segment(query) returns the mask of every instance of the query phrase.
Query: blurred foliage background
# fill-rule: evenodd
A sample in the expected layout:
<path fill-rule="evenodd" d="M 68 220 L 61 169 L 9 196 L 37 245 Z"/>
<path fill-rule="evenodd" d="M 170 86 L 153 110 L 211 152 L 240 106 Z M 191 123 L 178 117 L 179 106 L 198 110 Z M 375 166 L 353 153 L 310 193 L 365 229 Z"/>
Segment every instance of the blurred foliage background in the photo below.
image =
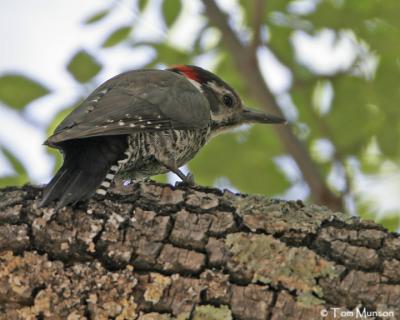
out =
<path fill-rule="evenodd" d="M 105 53 L 114 51 L 113 59 L 118 59 L 116 51 L 123 50 L 121 57 L 143 55 L 134 66 L 128 62 L 120 66 L 120 72 L 134 68 L 162 68 L 175 64 L 196 64 L 210 69 L 238 90 L 246 104 L 276 113 L 282 112 L 291 124 L 281 128 L 261 126 L 244 127 L 231 133 L 219 136 L 209 143 L 188 166 L 195 176 L 197 183 L 229 188 L 247 193 L 257 193 L 290 199 L 302 199 L 377 220 L 393 231 L 400 227 L 400 200 L 395 196 L 400 190 L 399 160 L 400 156 L 400 41 L 400 2 L 396 0 L 219 0 L 123 0 L 110 2 L 98 1 L 98 8 L 80 21 L 79 28 L 98 34 L 96 41 L 87 46 L 83 43 L 65 62 L 65 68 L 75 81 L 76 98 L 56 103 L 50 120 L 40 127 L 49 135 L 58 123 L 93 89 L 112 75 L 104 72 L 109 62 Z M 36 110 L 40 109 L 40 102 L 52 92 L 51 86 L 36 80 L 34 76 L 4 68 L 0 72 L 0 102 L 3 109 L 13 109 L 17 116 L 27 120 L 34 104 Z M 0 146 L 2 156 L 11 168 L 0 176 L 0 187 L 23 184 L 31 180 L 32 169 L 28 170 L 20 157 L 2 139 Z M 119 21 L 114 18 L 113 27 L 105 32 L 101 25 L 114 16 L 116 11 L 125 11 L 125 18 Z M 61 156 L 53 150 L 47 150 L 54 159 L 53 172 L 60 166 Z M 8 132 L 8 138 L 18 145 L 18 137 L 12 132 Z"/>

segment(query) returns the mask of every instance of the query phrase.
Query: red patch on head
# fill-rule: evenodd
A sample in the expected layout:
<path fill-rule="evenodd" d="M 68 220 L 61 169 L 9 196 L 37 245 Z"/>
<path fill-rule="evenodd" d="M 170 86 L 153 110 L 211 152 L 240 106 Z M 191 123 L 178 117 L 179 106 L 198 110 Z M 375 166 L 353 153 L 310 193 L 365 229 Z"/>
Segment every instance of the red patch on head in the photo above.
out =
<path fill-rule="evenodd" d="M 200 81 L 198 73 L 195 69 L 189 66 L 185 65 L 176 65 L 178 66 L 174 66 L 174 69 L 178 71 L 183 75 L 190 79 L 194 80 L 198 82 Z"/>

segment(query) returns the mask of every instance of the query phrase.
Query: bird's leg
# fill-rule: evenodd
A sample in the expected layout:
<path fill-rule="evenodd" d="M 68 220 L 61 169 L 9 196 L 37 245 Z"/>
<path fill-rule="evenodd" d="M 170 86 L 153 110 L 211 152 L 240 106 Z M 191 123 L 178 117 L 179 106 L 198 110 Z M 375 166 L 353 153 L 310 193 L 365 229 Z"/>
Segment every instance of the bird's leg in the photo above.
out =
<path fill-rule="evenodd" d="M 177 169 L 176 170 L 178 171 L 172 171 L 176 174 L 181 178 L 183 183 L 188 185 L 190 186 L 194 186 L 195 184 L 194 178 L 193 174 L 189 172 L 186 176 L 181 170 Z"/>
<path fill-rule="evenodd" d="M 195 185 L 194 176 L 190 172 L 186 175 L 178 168 L 174 160 L 171 160 L 167 163 L 163 162 L 163 165 L 169 170 L 177 175 L 182 181 L 184 183 L 188 185 Z"/>

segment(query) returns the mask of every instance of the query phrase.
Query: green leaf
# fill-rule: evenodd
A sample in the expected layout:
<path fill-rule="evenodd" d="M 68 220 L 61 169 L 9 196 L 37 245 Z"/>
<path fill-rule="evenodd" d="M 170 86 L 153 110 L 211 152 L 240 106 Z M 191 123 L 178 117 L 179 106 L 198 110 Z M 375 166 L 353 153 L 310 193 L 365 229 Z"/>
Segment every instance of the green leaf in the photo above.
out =
<path fill-rule="evenodd" d="M 252 22 L 251 20 L 254 14 L 254 7 L 255 1 L 241 0 L 239 2 L 244 14 L 244 22 L 246 25 L 250 25 Z"/>
<path fill-rule="evenodd" d="M 47 129 L 47 134 L 50 135 L 54 132 L 56 128 L 66 117 L 68 115 L 81 103 L 79 102 L 77 102 L 72 105 L 58 112 L 55 116 Z"/>
<path fill-rule="evenodd" d="M 319 28 L 324 28 L 343 29 L 347 28 L 351 29 L 351 27 L 361 24 L 363 21 L 362 17 L 351 9 L 351 5 L 349 8 L 346 4 L 347 9 L 346 11 L 343 5 L 339 5 L 333 1 L 329 1 L 325 0 L 320 2 L 315 12 L 311 12 L 308 18 L 313 24 Z M 344 1 L 341 3 L 348 2 L 356 2 L 354 1 Z"/>
<path fill-rule="evenodd" d="M 65 117 L 69 114 L 78 106 L 80 102 L 77 102 L 71 106 L 64 109 L 58 112 L 51 123 L 47 129 L 47 132 L 48 136 L 52 135 L 58 125 L 63 121 Z M 55 157 L 55 161 L 54 172 L 60 168 L 62 163 L 62 156 L 58 149 L 47 147 L 47 152 Z"/>
<path fill-rule="evenodd" d="M 138 0 L 138 5 L 140 12 L 143 12 L 144 10 L 147 6 L 149 1 L 147 0 Z"/>
<path fill-rule="evenodd" d="M 360 161 L 360 167 L 361 171 L 365 174 L 373 174 L 379 172 L 381 165 L 384 160 L 384 156 L 379 149 L 376 137 L 374 137 L 369 143 L 367 147 L 361 155 L 359 159 Z"/>
<path fill-rule="evenodd" d="M 305 129 L 298 124 L 302 123 L 307 125 L 307 137 L 309 142 L 312 139 L 316 139 L 321 137 L 320 126 L 318 120 L 315 115 L 315 112 L 312 106 L 312 98 L 315 86 L 317 85 L 317 82 L 311 81 L 313 82 L 307 82 L 302 85 L 303 86 L 293 87 L 291 91 L 291 96 L 297 108 L 301 120 L 294 124 L 296 130 Z M 300 137 L 303 134 L 299 133 Z"/>
<path fill-rule="evenodd" d="M 67 66 L 67 70 L 71 73 L 76 80 L 82 83 L 85 83 L 89 81 L 98 74 L 101 69 L 101 64 L 96 61 L 94 57 L 85 51 L 83 49 L 74 55 L 74 57 L 70 61 Z"/>
<path fill-rule="evenodd" d="M 295 56 L 294 49 L 291 37 L 294 31 L 293 29 L 287 26 L 283 26 L 271 24 L 269 26 L 271 36 L 268 43 L 269 48 L 279 61 L 289 68 L 293 74 L 295 79 L 302 80 L 310 80 L 313 76 L 310 71 L 306 69 L 303 65 L 298 63 Z"/>
<path fill-rule="evenodd" d="M 268 13 L 272 12 L 273 11 L 277 11 L 286 12 L 286 11 L 289 1 L 275 0 L 269 0 L 266 6 L 267 12 Z"/>
<path fill-rule="evenodd" d="M 400 214 L 398 211 L 397 213 L 385 215 L 385 217 L 380 220 L 378 220 L 378 224 L 379 223 L 389 230 L 389 231 L 394 232 L 400 228 Z"/>
<path fill-rule="evenodd" d="M 3 146 L 0 146 L 0 151 L 4 154 L 5 158 L 9 161 L 15 171 L 15 175 L 2 177 L 0 179 L 0 189 L 1 187 L 10 186 L 20 186 L 28 182 L 28 176 L 25 168 L 21 162 L 12 154 L 12 152 Z"/>
<path fill-rule="evenodd" d="M 160 175 L 152 176 L 151 178 L 152 180 L 162 183 L 167 183 L 168 181 L 168 179 L 167 174 L 158 174 Z"/>
<path fill-rule="evenodd" d="M 106 10 L 102 10 L 91 16 L 83 22 L 85 23 L 83 24 L 92 24 L 97 22 L 101 20 L 105 17 L 110 13 L 110 10 L 108 9 L 104 9 Z"/>
<path fill-rule="evenodd" d="M 233 186 L 243 192 L 250 193 L 261 193 L 270 195 L 274 195 L 282 193 L 286 190 L 289 184 L 285 177 L 273 161 L 273 157 L 282 154 L 282 147 L 275 135 L 270 127 L 260 125 L 256 125 L 248 130 L 232 133 L 227 133 L 219 136 L 210 141 L 188 165 L 194 174 L 197 183 L 204 185 L 212 185 L 216 182 L 218 178 L 225 177 L 231 182 Z"/>
<path fill-rule="evenodd" d="M 125 26 L 121 27 L 112 32 L 107 38 L 102 45 L 104 48 L 108 48 L 116 45 L 125 40 L 129 35 L 131 31 L 131 26 Z"/>
<path fill-rule="evenodd" d="M 3 188 L 9 186 L 21 186 L 28 182 L 28 178 L 25 176 L 6 176 L 4 177 L 0 177 L 0 188 Z"/>
<path fill-rule="evenodd" d="M 163 1 L 162 10 L 165 22 L 168 27 L 171 27 L 179 15 L 180 12 L 182 8 L 182 5 L 181 0 L 165 0 Z"/>
<path fill-rule="evenodd" d="M 1 101 L 11 107 L 19 110 L 23 108 L 28 104 L 34 100 L 39 98 L 49 93 L 49 89 L 48 89 L 41 84 L 25 76 L 16 74 L 5 74 L 0 77 L 0 101 Z"/>
<path fill-rule="evenodd" d="M 383 154 L 388 157 L 397 162 L 400 154 L 400 142 L 399 144 L 400 136 L 400 129 L 398 124 L 399 118 L 394 116 L 393 119 L 388 119 L 382 127 L 381 127 L 377 136 L 378 145 Z"/>
<path fill-rule="evenodd" d="M 157 53 L 157 57 L 155 62 L 154 60 L 154 64 L 161 63 L 168 65 L 181 64 L 189 64 L 192 60 L 191 54 L 187 52 L 176 48 L 166 43 L 162 43 L 158 44 L 154 44 L 152 45 L 156 51 Z"/>
<path fill-rule="evenodd" d="M 51 148 L 47 146 L 46 145 L 46 150 L 48 153 L 49 154 L 54 157 L 55 160 L 53 169 L 53 173 L 56 173 L 58 170 L 62 165 L 63 161 L 63 157 L 59 150 L 57 149 Z"/>
<path fill-rule="evenodd" d="M 382 218 L 376 218 L 376 209 L 371 209 L 377 206 L 373 202 L 367 201 L 363 201 L 357 200 L 357 208 L 359 216 L 364 220 L 371 220 L 382 225 L 390 231 L 395 233 L 397 229 L 400 228 L 400 216 L 399 212 L 395 212 L 391 211 L 384 214 Z"/>
<path fill-rule="evenodd" d="M 336 147 L 339 153 L 346 154 L 354 154 L 359 155 L 367 146 L 370 140 L 376 133 L 378 128 L 382 121 L 382 115 L 377 114 L 368 107 L 368 103 L 372 102 L 371 90 L 368 89 L 368 83 L 362 79 L 349 76 L 344 77 L 336 77 L 332 82 L 335 94 L 333 101 L 331 110 L 325 118 L 330 131 L 332 140 Z"/>
<path fill-rule="evenodd" d="M 0 146 L 0 149 L 6 158 L 11 164 L 13 168 L 18 175 L 27 175 L 26 170 L 23 165 L 12 153 L 12 152 L 3 146 Z"/>

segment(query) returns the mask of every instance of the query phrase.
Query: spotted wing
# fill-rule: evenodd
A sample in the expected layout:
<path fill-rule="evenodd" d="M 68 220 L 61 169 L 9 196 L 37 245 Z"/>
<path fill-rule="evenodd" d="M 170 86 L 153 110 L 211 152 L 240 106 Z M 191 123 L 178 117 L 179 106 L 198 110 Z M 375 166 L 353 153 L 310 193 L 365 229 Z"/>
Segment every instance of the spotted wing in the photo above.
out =
<path fill-rule="evenodd" d="M 155 130 L 203 128 L 208 125 L 210 116 L 209 103 L 200 91 L 182 76 L 169 71 L 146 70 L 128 72 L 113 78 L 106 82 L 97 89 L 57 127 L 54 134 L 45 142 L 50 145 L 55 145 L 64 141 L 99 136 L 122 135 L 144 130 Z"/>

